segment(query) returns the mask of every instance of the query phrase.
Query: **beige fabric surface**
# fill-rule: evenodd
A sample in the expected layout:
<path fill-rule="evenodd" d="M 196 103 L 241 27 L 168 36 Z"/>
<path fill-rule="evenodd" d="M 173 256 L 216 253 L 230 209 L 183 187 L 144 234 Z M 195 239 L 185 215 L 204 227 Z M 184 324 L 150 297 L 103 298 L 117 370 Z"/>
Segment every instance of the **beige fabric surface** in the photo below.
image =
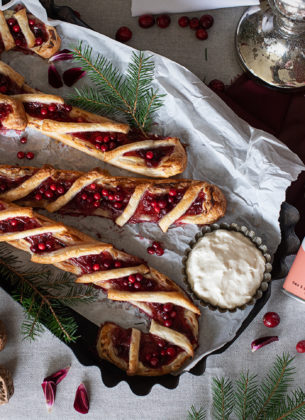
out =
<path fill-rule="evenodd" d="M 7 346 L 0 354 L 0 364 L 9 367 L 13 373 L 15 386 L 15 393 L 8 405 L 0 407 L 0 419 L 11 420 L 73 419 L 146 420 L 169 420 L 186 419 L 187 411 L 192 404 L 198 407 L 202 405 L 209 409 L 211 402 L 211 381 L 214 376 L 229 376 L 235 379 L 241 370 L 255 372 L 261 377 L 271 365 L 276 354 L 281 354 L 285 351 L 295 355 L 295 344 L 300 340 L 305 338 L 303 323 L 305 316 L 305 306 L 286 296 L 281 292 L 282 280 L 273 282 L 272 296 L 266 307 L 241 336 L 225 353 L 208 357 L 205 375 L 197 377 L 187 373 L 182 375 L 178 387 L 172 391 L 156 385 L 148 396 L 138 397 L 133 394 L 126 383 L 121 383 L 114 388 L 106 388 L 101 379 L 99 368 L 81 366 L 69 348 L 47 331 L 34 343 L 23 341 L 19 331 L 23 318 L 23 309 L 0 288 L 0 317 L 6 324 L 9 334 Z M 117 28 L 123 25 L 129 26 L 133 31 L 134 35 L 130 45 L 140 49 L 149 49 L 166 56 L 184 65 L 207 82 L 216 77 L 227 83 L 239 73 L 240 69 L 235 59 L 234 44 L 234 34 L 239 17 L 245 8 L 225 9 L 212 12 L 216 23 L 209 32 L 209 40 L 204 42 L 197 41 L 193 32 L 186 28 L 182 29 L 177 26 L 178 15 L 172 15 L 172 24 L 166 31 L 155 28 L 145 30 L 138 27 L 137 18 L 131 18 L 129 0 L 85 0 L 62 0 L 59 4 L 68 4 L 81 13 L 82 18 L 96 30 L 113 37 Z M 71 363 L 72 366 L 68 376 L 58 387 L 55 405 L 51 414 L 47 413 L 41 386 L 42 379 L 47 375 Z M 81 382 L 86 383 L 90 396 L 90 411 L 85 417 L 75 412 L 73 406 L 75 391 Z M 280 335 L 280 341 L 264 348 L 251 354 L 250 343 L 256 337 L 276 334 Z M 267 310 L 279 312 L 282 321 L 276 331 L 270 330 L 263 326 L 262 317 Z M 297 354 L 295 362 L 297 369 L 295 385 L 303 386 L 304 355 Z M 208 61 L 205 60 L 205 47 L 208 52 Z"/>

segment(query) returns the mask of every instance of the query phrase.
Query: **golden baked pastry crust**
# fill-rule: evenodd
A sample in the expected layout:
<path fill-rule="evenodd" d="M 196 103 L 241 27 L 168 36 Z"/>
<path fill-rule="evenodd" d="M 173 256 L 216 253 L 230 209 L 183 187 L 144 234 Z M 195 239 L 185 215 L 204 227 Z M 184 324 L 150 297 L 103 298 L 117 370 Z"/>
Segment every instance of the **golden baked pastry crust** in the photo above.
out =
<path fill-rule="evenodd" d="M 26 128 L 27 124 L 27 118 L 22 103 L 18 100 L 6 95 L 0 94 L 0 106 L 9 106 L 10 110 L 7 116 L 1 120 L 2 128 L 9 130 L 13 130 L 22 131 Z"/>
<path fill-rule="evenodd" d="M 3 179 L 14 180 L 24 177 L 28 178 L 14 188 L 0 194 L 0 198 L 9 201 L 17 201 L 28 206 L 42 207 L 51 212 L 59 211 L 71 201 L 83 189 L 93 183 L 100 189 L 104 187 L 115 189 L 121 187 L 129 189 L 133 191 L 127 205 L 114 221 L 120 226 L 124 226 L 134 215 L 145 193 L 150 193 L 157 198 L 167 196 L 172 188 L 185 189 L 185 193 L 179 203 L 164 216 L 160 218 L 158 223 L 161 229 L 165 232 L 176 223 L 181 224 L 205 224 L 212 223 L 224 216 L 226 208 L 226 200 L 219 188 L 206 182 L 180 179 L 176 180 L 154 180 L 126 177 L 115 177 L 110 175 L 98 168 L 86 173 L 75 171 L 67 171 L 57 170 L 50 166 L 45 166 L 39 169 L 32 167 L 20 167 L 5 165 L 0 165 L 0 175 Z M 72 184 L 68 190 L 54 201 L 29 199 L 25 198 L 49 178 L 59 183 L 68 180 L 73 180 Z M 201 205 L 201 212 L 194 215 L 186 215 L 187 210 L 191 207 L 201 192 L 205 195 Z M 105 217 L 111 217 L 110 213 L 101 208 L 96 208 L 89 214 Z M 148 215 L 144 221 L 149 221 Z"/>

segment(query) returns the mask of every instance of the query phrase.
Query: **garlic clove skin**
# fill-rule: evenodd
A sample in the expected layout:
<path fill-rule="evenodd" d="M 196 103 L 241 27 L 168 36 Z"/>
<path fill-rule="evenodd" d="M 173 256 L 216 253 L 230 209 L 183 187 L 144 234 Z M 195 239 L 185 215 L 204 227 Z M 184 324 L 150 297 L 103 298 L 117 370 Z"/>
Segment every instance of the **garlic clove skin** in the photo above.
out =
<path fill-rule="evenodd" d="M 10 371 L 6 368 L 2 366 L 0 366 L 0 406 L 9 402 L 9 400 L 12 396 L 14 392 L 14 388 L 12 375 Z"/>
<path fill-rule="evenodd" d="M 279 341 L 279 340 L 278 336 L 264 336 L 266 337 L 261 337 L 255 340 L 251 343 L 251 351 L 254 352 L 262 347 L 275 341 Z"/>
<path fill-rule="evenodd" d="M 0 319 L 0 350 L 1 352 L 4 348 L 6 344 L 7 340 L 7 335 L 5 327 L 3 322 Z"/>

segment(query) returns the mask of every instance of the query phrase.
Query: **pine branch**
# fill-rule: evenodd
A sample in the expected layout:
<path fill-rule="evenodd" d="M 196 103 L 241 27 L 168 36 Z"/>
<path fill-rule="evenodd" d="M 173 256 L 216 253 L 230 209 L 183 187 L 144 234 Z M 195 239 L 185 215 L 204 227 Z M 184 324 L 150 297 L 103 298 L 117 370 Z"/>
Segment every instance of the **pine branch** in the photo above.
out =
<path fill-rule="evenodd" d="M 304 420 L 305 416 L 305 393 L 299 388 L 292 392 L 292 396 L 287 396 L 286 400 L 282 402 L 279 406 L 275 408 L 272 419 L 277 420 L 284 420 L 282 419 L 291 420 Z"/>
<path fill-rule="evenodd" d="M 206 411 L 201 407 L 198 412 L 194 406 L 191 406 L 190 410 L 188 411 L 188 415 L 187 420 L 205 420 L 206 418 Z"/>
<path fill-rule="evenodd" d="M 0 244 L 0 278 L 2 282 L 7 282 L 13 285 L 14 289 L 12 295 L 15 300 L 22 304 L 25 312 L 25 319 L 22 325 L 21 330 L 25 338 L 34 339 L 41 334 L 45 327 L 49 329 L 53 334 L 67 342 L 74 342 L 78 339 L 77 332 L 77 324 L 64 304 L 68 304 L 78 302 L 90 302 L 95 299 L 96 295 L 92 288 L 83 288 L 75 285 L 71 275 L 64 273 L 56 277 L 53 282 L 46 282 L 50 274 L 48 271 L 42 272 L 36 272 L 28 271 L 21 274 L 18 268 L 20 264 L 16 258 L 10 253 L 4 244 Z"/>
<path fill-rule="evenodd" d="M 232 383 L 229 379 L 221 378 L 213 378 L 213 383 L 212 387 L 213 395 L 213 412 L 215 420 L 228 420 L 231 413 L 233 409 L 234 403 L 234 393 Z"/>
<path fill-rule="evenodd" d="M 239 420 L 248 420 L 251 418 L 253 411 L 253 407 L 255 406 L 256 402 L 257 388 L 256 375 L 249 375 L 249 371 L 245 374 L 241 372 L 240 379 L 236 381 L 235 400 L 234 412 Z"/>
<path fill-rule="evenodd" d="M 94 59 L 92 56 L 92 48 L 83 46 L 81 41 L 78 46 L 73 48 L 74 60 L 78 62 L 87 73 L 95 88 L 86 86 L 82 89 L 76 89 L 75 94 L 70 98 L 70 102 L 91 112 L 98 112 L 108 115 L 125 116 L 125 118 L 132 126 L 137 128 L 145 136 L 151 125 L 153 116 L 158 109 L 163 105 L 162 99 L 165 95 L 160 94 L 155 90 L 150 87 L 154 76 L 154 64 L 150 56 L 145 58 L 143 52 L 136 54 L 133 52 L 131 61 L 128 66 L 127 72 L 125 77 L 112 63 L 100 54 Z"/>
<path fill-rule="evenodd" d="M 258 420 L 267 417 L 285 398 L 288 387 L 293 380 L 292 376 L 296 370 L 290 366 L 294 358 L 287 354 L 283 354 L 282 357 L 277 356 L 276 360 L 272 368 L 259 388 L 258 388 L 256 405 L 253 414 L 253 419 Z"/>

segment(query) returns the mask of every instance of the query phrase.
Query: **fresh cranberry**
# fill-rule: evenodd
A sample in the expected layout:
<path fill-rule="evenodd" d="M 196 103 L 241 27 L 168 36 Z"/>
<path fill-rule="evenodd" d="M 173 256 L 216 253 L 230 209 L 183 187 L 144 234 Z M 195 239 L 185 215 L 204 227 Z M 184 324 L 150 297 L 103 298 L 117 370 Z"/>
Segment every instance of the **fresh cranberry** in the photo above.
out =
<path fill-rule="evenodd" d="M 105 143 L 108 143 L 110 141 L 110 137 L 109 136 L 105 136 L 103 139 L 104 144 Z"/>
<path fill-rule="evenodd" d="M 137 282 L 135 282 L 134 285 L 134 289 L 140 289 L 141 287 L 141 283 Z"/>
<path fill-rule="evenodd" d="M 168 347 L 167 351 L 166 349 L 166 354 L 171 357 L 174 357 L 176 355 L 176 351 L 175 348 L 171 347 Z"/>
<path fill-rule="evenodd" d="M 55 184 L 51 184 L 49 188 L 53 191 L 56 191 L 57 189 L 57 185 Z"/>
<path fill-rule="evenodd" d="M 98 271 L 100 269 L 100 265 L 98 264 L 94 264 L 92 267 L 92 268 L 94 271 Z"/>
<path fill-rule="evenodd" d="M 20 32 L 20 27 L 17 23 L 16 25 L 12 26 L 12 30 L 16 33 Z"/>
<path fill-rule="evenodd" d="M 136 281 L 141 282 L 143 279 L 143 275 L 139 273 L 138 273 L 135 275 Z"/>
<path fill-rule="evenodd" d="M 96 188 L 96 184 L 92 183 L 93 184 L 89 184 L 91 185 L 89 186 L 91 190 L 95 190 Z"/>
<path fill-rule="evenodd" d="M 158 201 L 158 204 L 161 209 L 162 209 L 166 208 L 167 204 L 167 202 L 163 199 L 162 199 Z"/>
<path fill-rule="evenodd" d="M 165 320 L 164 322 L 164 326 L 169 327 L 171 327 L 172 323 L 172 321 L 170 320 Z"/>
<path fill-rule="evenodd" d="M 114 204 L 114 208 L 119 209 L 121 209 L 123 205 L 121 202 L 115 202 Z"/>
<path fill-rule="evenodd" d="M 112 201 L 114 200 L 114 195 L 113 194 L 109 194 L 108 197 L 109 200 Z"/>
<path fill-rule="evenodd" d="M 63 194 L 65 191 L 64 187 L 60 186 L 58 186 L 56 191 L 57 191 L 58 194 Z"/>
<path fill-rule="evenodd" d="M 158 365 L 159 361 L 157 358 L 154 357 L 150 359 L 150 362 L 151 366 L 156 367 Z"/>
<path fill-rule="evenodd" d="M 263 322 L 265 326 L 269 328 L 273 328 L 280 324 L 280 318 L 278 314 L 274 312 L 268 312 L 264 315 L 263 320 Z"/>
<path fill-rule="evenodd" d="M 15 24 L 16 20 L 13 18 L 11 18 L 7 20 L 7 22 L 9 26 L 13 26 Z"/>
<path fill-rule="evenodd" d="M 17 222 L 18 223 L 16 219 L 12 219 L 10 222 L 10 225 L 14 227 L 17 226 Z"/>
<path fill-rule="evenodd" d="M 127 27 L 125 26 L 123 26 L 119 28 L 116 33 L 115 38 L 117 41 L 122 42 L 124 43 L 129 41 L 132 37 L 132 33 L 131 30 Z"/>
<path fill-rule="evenodd" d="M 172 311 L 173 307 L 173 304 L 171 303 L 167 303 L 163 305 L 163 309 L 165 312 L 169 312 Z"/>
<path fill-rule="evenodd" d="M 196 30 L 199 28 L 200 24 L 199 19 L 195 17 L 191 19 L 189 23 L 191 29 Z"/>
<path fill-rule="evenodd" d="M 153 15 L 149 14 L 145 14 L 140 16 L 139 15 L 138 22 L 140 27 L 144 28 L 148 28 L 154 25 L 155 23 L 155 19 Z"/>
<path fill-rule="evenodd" d="M 164 253 L 164 249 L 160 247 L 161 248 L 156 249 L 155 252 L 157 256 L 162 256 Z"/>
<path fill-rule="evenodd" d="M 48 190 L 44 193 L 47 198 L 52 198 L 54 194 L 51 190 Z"/>
<path fill-rule="evenodd" d="M 171 20 L 169 15 L 165 14 L 163 14 L 157 17 L 157 25 L 161 28 L 167 28 L 170 24 Z"/>
<path fill-rule="evenodd" d="M 179 18 L 178 23 L 180 27 L 187 27 L 189 24 L 189 18 L 187 16 L 183 16 Z"/>
<path fill-rule="evenodd" d="M 218 92 L 224 92 L 225 88 L 225 86 L 223 82 L 217 79 L 212 79 L 214 80 L 210 81 L 209 85 L 208 85 L 213 91 Z"/>
<path fill-rule="evenodd" d="M 197 39 L 202 40 L 206 40 L 208 37 L 208 33 L 204 28 L 200 28 L 196 30 L 196 35 Z"/>
<path fill-rule="evenodd" d="M 83 193 L 81 196 L 82 201 L 83 200 L 87 200 L 88 197 L 87 194 Z"/>
<path fill-rule="evenodd" d="M 45 243 L 39 243 L 38 245 L 38 249 L 42 251 L 43 251 L 47 248 L 46 247 Z"/>
<path fill-rule="evenodd" d="M 172 311 L 170 314 L 171 319 L 172 318 L 175 318 L 177 314 L 176 311 Z"/>
<path fill-rule="evenodd" d="M 32 160 L 34 157 L 35 156 L 33 152 L 28 152 L 26 153 L 26 157 L 28 160 Z"/>
<path fill-rule="evenodd" d="M 119 193 L 115 194 L 115 200 L 118 201 L 123 201 L 124 196 L 123 195 L 122 193 Z"/>
<path fill-rule="evenodd" d="M 23 136 L 22 138 L 21 136 L 20 143 L 25 144 L 27 143 L 27 137 Z"/>
<path fill-rule="evenodd" d="M 19 159 L 23 159 L 25 157 L 25 153 L 23 151 L 19 151 L 17 154 L 17 158 Z"/>
<path fill-rule="evenodd" d="M 147 250 L 148 253 L 152 255 L 155 254 L 155 249 L 152 247 L 148 247 Z"/>
<path fill-rule="evenodd" d="M 30 26 L 34 26 L 35 25 L 35 21 L 32 19 L 28 19 L 28 22 Z"/>
<path fill-rule="evenodd" d="M 173 188 L 171 188 L 169 192 L 169 195 L 172 196 L 176 196 L 177 194 L 177 190 Z"/>
<path fill-rule="evenodd" d="M 120 261 L 115 261 L 114 265 L 116 269 L 117 268 L 120 268 L 121 266 L 122 265 Z"/>
<path fill-rule="evenodd" d="M 35 41 L 35 45 L 38 46 L 43 44 L 43 39 L 41 37 L 37 37 Z"/>
<path fill-rule="evenodd" d="M 102 143 L 103 141 L 103 137 L 101 135 L 97 135 L 94 139 L 97 143 Z"/>
<path fill-rule="evenodd" d="M 102 195 L 106 197 L 110 194 L 109 193 L 107 189 L 103 189 L 102 191 Z"/>
<path fill-rule="evenodd" d="M 103 152 L 107 152 L 108 150 L 108 146 L 106 144 L 102 144 L 104 145 L 101 145 L 101 151 Z"/>
<path fill-rule="evenodd" d="M 162 355 L 160 356 L 165 356 L 166 355 L 166 351 L 164 348 L 163 350 L 161 350 L 160 354 Z"/>
<path fill-rule="evenodd" d="M 305 340 L 302 340 L 298 342 L 296 346 L 296 349 L 298 353 L 305 353 Z"/>
<path fill-rule="evenodd" d="M 128 281 L 131 283 L 135 283 L 136 279 L 134 275 L 129 275 L 128 277 Z"/>
<path fill-rule="evenodd" d="M 155 240 L 152 244 L 153 248 L 157 249 L 158 248 L 160 247 L 160 243 L 156 241 Z"/>
<path fill-rule="evenodd" d="M 145 156 L 147 157 L 145 158 L 150 160 L 153 159 L 154 155 L 155 154 L 151 151 L 147 151 Z"/>
<path fill-rule="evenodd" d="M 42 194 L 38 193 L 36 194 L 35 195 L 35 200 L 39 201 L 43 198 Z"/>
<path fill-rule="evenodd" d="M 57 108 L 56 105 L 52 104 L 48 106 L 49 113 L 50 112 L 55 112 Z"/>
<path fill-rule="evenodd" d="M 156 213 L 160 213 L 160 208 L 158 204 L 154 206 L 154 209 Z"/>
<path fill-rule="evenodd" d="M 100 206 L 100 201 L 95 201 L 93 204 L 94 207 L 97 208 Z"/>
<path fill-rule="evenodd" d="M 45 116 L 46 115 L 48 114 L 48 109 L 44 107 L 42 107 L 40 111 L 41 115 Z"/>
<path fill-rule="evenodd" d="M 213 24 L 214 23 L 214 19 L 211 15 L 207 14 L 200 16 L 200 23 L 201 27 L 205 29 L 209 29 Z"/>
<path fill-rule="evenodd" d="M 94 199 L 96 200 L 100 200 L 101 198 L 101 194 L 97 192 L 97 193 L 94 194 Z"/>

